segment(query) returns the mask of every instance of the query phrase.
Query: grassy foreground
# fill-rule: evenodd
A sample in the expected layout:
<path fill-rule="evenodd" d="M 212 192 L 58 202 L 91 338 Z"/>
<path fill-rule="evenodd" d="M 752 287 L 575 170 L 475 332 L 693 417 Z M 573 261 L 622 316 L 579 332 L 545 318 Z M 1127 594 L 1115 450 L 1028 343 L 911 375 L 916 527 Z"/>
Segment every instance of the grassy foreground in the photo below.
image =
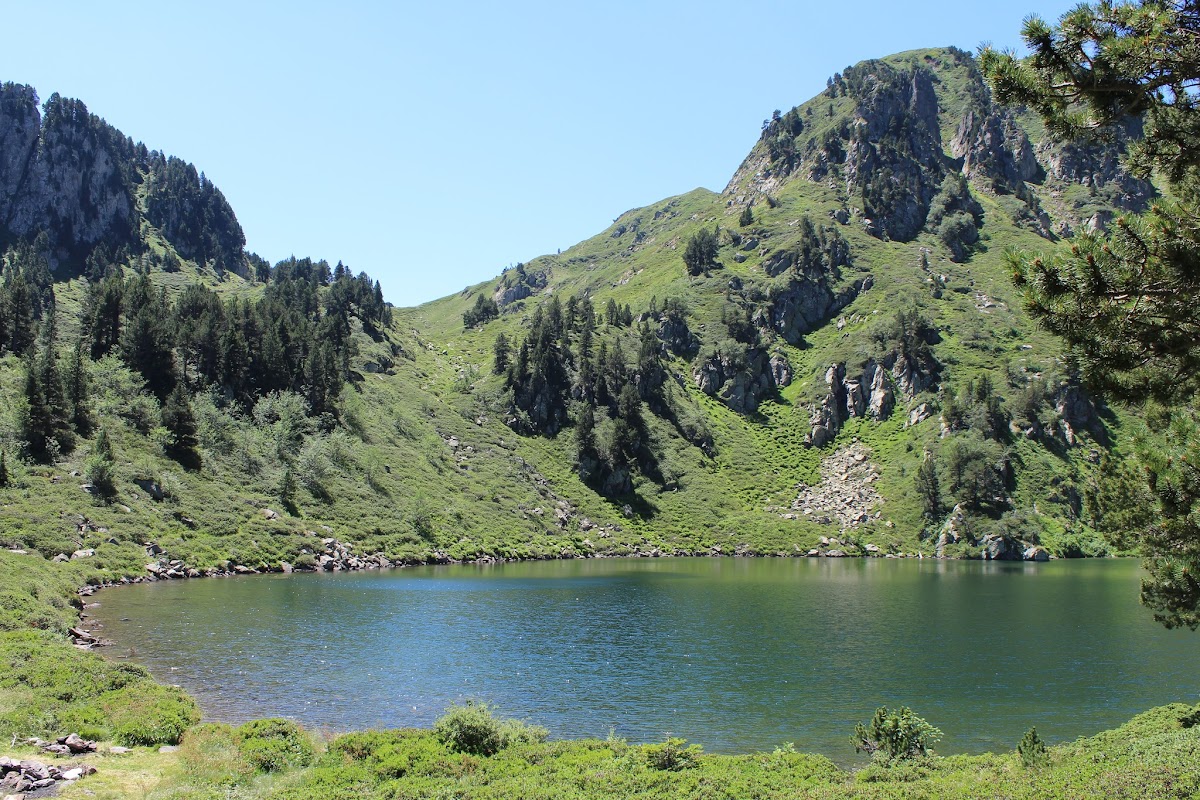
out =
<path fill-rule="evenodd" d="M 73 732 L 105 742 L 98 754 L 86 758 L 99 772 L 61 790 L 64 798 L 602 798 L 657 797 L 734 798 L 953 797 L 972 798 L 1200 798 L 1200 707 L 1176 704 L 1149 710 L 1117 729 L 1050 748 L 1044 765 L 1027 767 L 1016 752 L 877 763 L 848 773 L 824 756 L 800 753 L 787 744 L 770 754 L 710 755 L 679 740 L 639 746 L 618 739 L 546 741 L 544 731 L 528 724 L 497 719 L 480 706 L 453 708 L 435 729 L 357 732 L 326 740 L 283 720 L 262 720 L 237 727 L 200 723 L 196 704 L 180 690 L 156 683 L 144 669 L 74 648 L 66 634 L 80 609 L 75 587 L 98 576 L 77 562 L 53 563 L 35 555 L 0 553 L 0 754 L 36 759 L 37 751 L 17 745 L 26 736 L 50 737 Z M 127 753 L 109 753 L 110 744 L 131 747 Z M 159 752 L 160 745 L 177 745 L 177 751 Z"/>

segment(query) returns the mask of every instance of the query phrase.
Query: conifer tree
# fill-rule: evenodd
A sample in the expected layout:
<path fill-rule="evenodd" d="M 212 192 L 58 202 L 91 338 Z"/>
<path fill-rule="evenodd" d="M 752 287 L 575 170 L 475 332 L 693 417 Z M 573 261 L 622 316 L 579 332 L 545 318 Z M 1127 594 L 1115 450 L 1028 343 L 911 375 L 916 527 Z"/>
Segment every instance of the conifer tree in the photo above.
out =
<path fill-rule="evenodd" d="M 25 402 L 21 423 L 21 436 L 25 443 L 29 456 L 35 460 L 46 461 L 52 457 L 52 443 L 54 439 L 54 421 L 39 376 L 40 372 L 35 357 L 31 354 L 26 357 L 25 366 L 24 398 Z"/>
<path fill-rule="evenodd" d="M 508 368 L 510 359 L 510 346 L 507 338 L 503 332 L 498 334 L 493 346 L 493 373 L 497 375 L 504 375 Z"/>
<path fill-rule="evenodd" d="M 108 497 L 115 493 L 115 459 L 111 443 L 106 429 L 101 427 L 98 432 L 92 448 L 91 454 L 86 464 L 85 470 L 88 481 L 104 496 Z"/>
<path fill-rule="evenodd" d="M 683 255 L 683 259 L 688 275 L 695 276 L 706 273 L 715 266 L 719 245 L 717 228 L 710 229 L 704 228 L 692 236 L 687 242 Z"/>
<path fill-rule="evenodd" d="M 24 275 L 19 271 L 8 281 L 6 298 L 7 302 L 7 311 L 9 348 L 12 352 L 23 355 L 31 349 L 36 341 L 36 331 L 33 312 L 34 299 Z"/>
<path fill-rule="evenodd" d="M 88 375 L 84 359 L 84 340 L 82 335 L 76 342 L 64 384 L 64 390 L 69 421 L 77 434 L 86 437 L 91 431 L 91 416 L 89 404 L 89 390 Z"/>
<path fill-rule="evenodd" d="M 167 454 L 184 466 L 193 469 L 200 467 L 200 457 L 198 449 L 197 426 L 189 398 L 182 384 L 177 383 L 164 403 L 161 414 L 162 422 L 168 433 Z"/>
<path fill-rule="evenodd" d="M 1145 530 L 1116 533 L 1121 545 L 1139 545 L 1150 576 L 1142 584 L 1142 599 L 1165 626 L 1200 627 L 1200 481 L 1192 465 L 1200 455 L 1199 423 L 1191 409 L 1200 390 L 1200 207 L 1200 109 L 1195 88 L 1200 79 L 1200 15 L 1194 2 L 1142 0 L 1138 2 L 1079 4 L 1054 26 L 1035 16 L 1027 19 L 1021 33 L 1032 54 L 1025 60 L 987 48 L 979 61 L 999 101 L 1024 105 L 1038 112 L 1052 133 L 1067 138 L 1108 134 L 1131 121 L 1142 124 L 1142 138 L 1129 144 L 1127 163 L 1138 177 L 1161 176 L 1170 188 L 1169 198 L 1157 199 L 1144 214 L 1118 216 L 1109 234 L 1082 233 L 1050 257 L 1018 254 L 1012 260 L 1015 283 L 1024 291 L 1026 308 L 1048 329 L 1062 337 L 1090 385 L 1137 404 L 1153 398 L 1172 405 L 1163 441 L 1139 453 L 1161 516 Z"/>

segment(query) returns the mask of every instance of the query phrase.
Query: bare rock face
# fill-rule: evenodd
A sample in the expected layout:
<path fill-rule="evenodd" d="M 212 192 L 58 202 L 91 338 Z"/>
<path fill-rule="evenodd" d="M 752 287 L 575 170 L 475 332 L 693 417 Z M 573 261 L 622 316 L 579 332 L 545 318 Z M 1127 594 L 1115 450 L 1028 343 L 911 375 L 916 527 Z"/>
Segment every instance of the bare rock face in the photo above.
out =
<path fill-rule="evenodd" d="M 773 384 L 779 387 L 784 387 L 789 386 L 793 378 L 791 365 L 785 354 L 779 352 L 772 354 L 769 362 L 769 366 Z"/>
<path fill-rule="evenodd" d="M 848 195 L 862 195 L 866 205 L 864 212 L 870 221 L 867 229 L 874 235 L 900 241 L 911 241 L 924 227 L 931 202 L 948 169 L 941 142 L 937 100 L 931 72 L 922 68 L 900 71 L 879 62 L 856 68 L 868 70 L 856 112 L 856 126 L 846 150 L 845 177 Z"/>
<path fill-rule="evenodd" d="M 1055 410 L 1059 419 L 1059 431 L 1067 444 L 1073 446 L 1077 443 L 1077 431 L 1090 430 L 1094 435 L 1100 432 L 1101 426 L 1096 405 L 1090 396 L 1079 386 L 1073 383 L 1068 383 L 1059 388 L 1053 399 Z"/>
<path fill-rule="evenodd" d="M 681 356 L 689 356 L 695 353 L 700 343 L 698 337 L 690 330 L 685 319 L 681 316 L 671 315 L 664 315 L 659 324 L 657 335 L 671 353 Z"/>
<path fill-rule="evenodd" d="M 791 366 L 782 352 L 769 356 L 763 349 L 751 348 L 742 358 L 736 354 L 716 353 L 698 362 L 693 369 L 693 379 L 697 387 L 706 394 L 720 398 L 729 408 L 742 413 L 752 413 L 757 410 L 763 398 L 776 388 L 788 385 L 792 378 Z"/>
<path fill-rule="evenodd" d="M 906 367 L 898 373 L 908 378 L 903 385 L 897 380 L 895 365 L 889 371 L 885 364 L 870 358 L 859 375 L 848 376 L 845 364 L 830 365 L 824 378 L 830 390 L 811 411 L 810 422 L 811 429 L 805 440 L 806 446 L 821 447 L 834 439 L 844 423 L 851 418 L 887 419 L 894 410 L 897 387 L 909 400 L 916 392 L 907 391 L 918 386 L 917 392 L 922 391 L 933 380 Z"/>
<path fill-rule="evenodd" d="M 1140 121 L 1132 120 L 1117 130 L 1114 141 L 1102 142 L 1047 142 L 1038 146 L 1036 154 L 1054 180 L 1086 186 L 1095 191 L 1104 193 L 1106 202 L 1125 210 L 1141 212 L 1156 194 L 1154 187 L 1148 182 L 1135 177 L 1126 170 L 1122 162 L 1126 141 L 1140 137 Z"/>
<path fill-rule="evenodd" d="M 134 145 L 93 114 L 89 114 L 83 102 L 52 96 L 46 104 L 44 120 L 39 112 L 36 93 L 31 87 L 7 84 L 0 86 L 0 225 L 16 236 L 30 237 L 44 230 L 50 237 L 52 264 L 89 252 L 100 243 L 115 248 L 135 241 L 136 223 L 132 178 L 121 166 L 128 162 Z"/>
<path fill-rule="evenodd" d="M 531 296 L 537 292 L 542 291 L 548 284 L 548 274 L 544 271 L 527 271 L 524 265 L 519 265 L 512 270 L 506 271 L 504 277 L 493 294 L 492 298 L 500 309 Z"/>
<path fill-rule="evenodd" d="M 869 290 L 873 284 L 872 276 L 868 276 L 836 292 L 832 289 L 824 274 L 810 275 L 796 275 L 790 280 L 773 288 L 768 299 L 769 327 L 790 344 L 798 344 L 803 341 L 803 336 L 819 327 L 852 302 L 861 292 Z"/>
<path fill-rule="evenodd" d="M 963 174 L 970 178 L 988 178 L 995 185 L 1009 192 L 1015 192 L 1026 181 L 1038 182 L 1044 177 L 1044 171 L 1038 162 L 1031 142 L 1007 109 L 1000 111 L 990 107 L 986 109 L 972 108 L 966 111 L 951 143 L 951 152 L 955 157 L 963 159 Z"/>

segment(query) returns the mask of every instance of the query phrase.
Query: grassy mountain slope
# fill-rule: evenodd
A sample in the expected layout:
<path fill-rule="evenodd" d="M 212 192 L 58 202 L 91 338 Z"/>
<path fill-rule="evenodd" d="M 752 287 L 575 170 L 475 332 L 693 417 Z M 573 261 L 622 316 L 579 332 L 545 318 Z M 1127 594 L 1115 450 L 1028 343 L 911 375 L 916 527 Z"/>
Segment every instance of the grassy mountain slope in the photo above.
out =
<path fill-rule="evenodd" d="M 421 308 L 395 310 L 391 327 L 375 338 L 354 327 L 357 348 L 334 425 L 309 418 L 292 430 L 198 389 L 193 397 L 203 467 L 189 471 L 165 455 L 155 399 L 117 355 L 90 364 L 96 421 L 114 439 L 118 464 L 115 495 L 101 502 L 82 492 L 89 440 L 52 462 L 18 465 L 0 511 L 5 545 L 53 554 L 89 547 L 117 573 L 142 574 L 141 542 L 153 540 L 170 555 L 200 569 L 238 564 L 271 569 L 320 550 L 319 539 L 336 536 L 358 553 L 408 560 L 615 555 L 657 552 L 795 554 L 821 547 L 820 537 L 842 538 L 844 552 L 932 552 L 951 521 L 942 551 L 967 556 L 985 551 L 989 534 L 1007 540 L 1009 556 L 1039 542 L 1059 555 L 1102 552 L 1095 527 L 1103 522 L 1099 460 L 1118 453 L 1124 424 L 1119 414 L 1098 408 L 1073 383 L 1053 338 L 1035 328 L 1020 308 L 1004 258 L 1006 249 L 1047 250 L 1062 233 L 1141 202 L 1110 153 L 1048 143 L 1036 120 L 994 108 L 969 56 L 956 50 L 912 51 L 849 69 L 824 94 L 765 124 L 762 137 L 722 194 L 698 190 L 624 213 L 596 237 Z M 662 341 L 670 336 L 661 310 L 668 300 L 682 301 L 688 346 L 659 348 L 666 377 L 655 413 L 641 406 L 653 469 L 635 464 L 625 490 L 613 492 L 581 478 L 573 432 L 581 405 L 578 355 L 565 362 L 572 389 L 556 402 L 572 405 L 563 430 L 536 432 L 514 425 L 513 379 L 492 373 L 493 344 L 500 333 L 519 346 L 544 302 L 588 297 L 601 318 L 610 301 L 635 321 L 595 327 L 596 343 L 621 344 L 633 380 L 642 322 Z M 143 254 L 129 257 L 174 299 L 188 282 L 204 282 L 225 298 L 262 296 L 252 268 L 229 270 L 185 258 L 162 230 L 142 220 Z M 791 506 L 806 488 L 819 484 L 829 455 L 858 440 L 877 473 L 868 486 L 831 478 L 822 499 L 805 509 Z M 6 453 L 21 453 L 22 367 L 10 354 L 0 375 L 7 413 L 0 430 Z M 87 277 L 56 283 L 61 353 L 80 329 Z M 689 240 L 714 229 L 719 247 L 714 263 L 690 276 L 682 260 Z M 927 457 L 936 462 L 940 494 L 931 511 L 913 481 Z M 871 490 L 859 522 L 844 530 L 837 512 L 848 490 Z M 467 327 L 462 319 L 482 298 L 497 301 L 498 318 Z M 880 370 L 881 413 L 870 411 L 872 364 Z M 987 398 L 955 398 L 986 375 Z M 597 407 L 601 438 L 615 423 L 616 412 Z M 861 408 L 847 413 L 847 393 L 862 392 Z M 577 334 L 565 334 L 560 348 L 578 348 Z M 950 405 L 960 421 L 938 418 Z M 845 375 L 828 381 L 831 365 Z"/>

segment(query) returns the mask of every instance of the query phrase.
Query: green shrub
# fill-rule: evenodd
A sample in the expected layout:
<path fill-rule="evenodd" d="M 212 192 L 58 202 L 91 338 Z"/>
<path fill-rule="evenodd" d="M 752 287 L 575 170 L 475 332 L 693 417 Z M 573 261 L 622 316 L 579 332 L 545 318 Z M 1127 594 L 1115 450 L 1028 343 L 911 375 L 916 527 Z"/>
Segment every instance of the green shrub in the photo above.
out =
<path fill-rule="evenodd" d="M 119 743 L 130 746 L 164 744 L 177 744 L 187 729 L 201 720 L 196 702 L 178 688 L 165 686 L 146 680 L 102 695 L 97 701 L 108 719 L 113 738 Z"/>
<path fill-rule="evenodd" d="M 544 740 L 548 734 L 544 728 L 514 720 L 502 720 L 494 716 L 490 704 L 467 701 L 463 706 L 450 706 L 445 714 L 436 721 L 434 730 L 437 739 L 454 751 L 479 755 L 491 755 L 512 744 L 539 742 Z"/>
<path fill-rule="evenodd" d="M 664 743 L 657 745 L 650 745 L 646 747 L 647 764 L 654 769 L 668 771 L 677 771 L 697 767 L 699 757 L 702 753 L 702 747 L 698 745 L 687 745 L 686 739 L 672 737 L 668 737 Z"/>
<path fill-rule="evenodd" d="M 309 737 L 297 723 L 285 719 L 273 718 L 245 723 L 234 731 L 239 752 L 255 769 L 266 772 L 277 772 L 288 768 L 306 766 L 312 762 L 315 750 Z"/>
<path fill-rule="evenodd" d="M 878 754 L 888 762 L 917 758 L 931 753 L 930 746 L 942 738 L 942 732 L 915 714 L 905 706 L 893 711 L 882 705 L 876 711 L 869 725 L 857 724 L 851 741 L 857 752 L 866 752 L 873 755 Z"/>
<path fill-rule="evenodd" d="M 1048 760 L 1048 753 L 1046 745 L 1037 732 L 1035 727 L 1031 727 L 1025 734 L 1019 743 L 1017 749 L 1023 764 L 1027 768 L 1034 768 L 1044 766 Z"/>

